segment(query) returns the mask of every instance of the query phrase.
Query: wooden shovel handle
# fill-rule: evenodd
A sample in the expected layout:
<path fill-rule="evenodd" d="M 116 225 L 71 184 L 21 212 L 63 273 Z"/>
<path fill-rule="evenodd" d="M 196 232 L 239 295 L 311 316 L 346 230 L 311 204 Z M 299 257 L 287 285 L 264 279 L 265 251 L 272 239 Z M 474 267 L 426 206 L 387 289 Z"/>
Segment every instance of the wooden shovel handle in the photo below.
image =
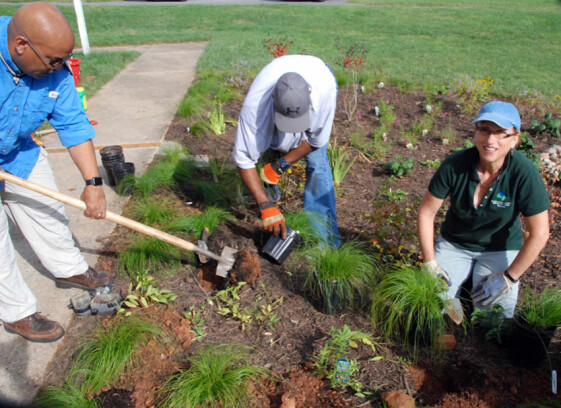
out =
<path fill-rule="evenodd" d="M 199 253 L 215 260 L 227 262 L 231 260 L 224 260 L 219 256 L 209 251 L 199 247 L 188 241 L 179 238 L 154 228 L 117 214 L 107 210 L 105 219 L 134 230 L 186 250 Z M 54 199 L 79 209 L 86 210 L 86 203 L 80 200 L 51 189 L 23 179 L 0 170 L 0 180 L 5 180 Z"/>

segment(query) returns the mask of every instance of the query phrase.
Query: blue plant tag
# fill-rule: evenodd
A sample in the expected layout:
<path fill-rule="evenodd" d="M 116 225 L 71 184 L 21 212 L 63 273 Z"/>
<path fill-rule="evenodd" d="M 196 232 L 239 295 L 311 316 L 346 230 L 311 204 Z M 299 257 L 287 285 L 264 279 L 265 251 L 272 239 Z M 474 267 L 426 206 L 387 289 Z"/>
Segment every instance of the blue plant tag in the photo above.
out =
<path fill-rule="evenodd" d="M 349 380 L 349 373 L 350 365 L 349 361 L 345 358 L 342 358 L 337 360 L 335 367 L 335 378 L 342 383 L 347 383 Z"/>

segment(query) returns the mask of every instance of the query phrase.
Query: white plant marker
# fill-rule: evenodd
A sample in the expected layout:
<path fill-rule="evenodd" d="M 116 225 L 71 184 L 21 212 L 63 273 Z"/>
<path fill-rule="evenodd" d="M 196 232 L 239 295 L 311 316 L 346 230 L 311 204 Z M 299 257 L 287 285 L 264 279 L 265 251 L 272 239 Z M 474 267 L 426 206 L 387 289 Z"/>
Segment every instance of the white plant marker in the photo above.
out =
<path fill-rule="evenodd" d="M 552 370 L 552 392 L 553 394 L 557 394 L 557 374 L 556 370 Z"/>

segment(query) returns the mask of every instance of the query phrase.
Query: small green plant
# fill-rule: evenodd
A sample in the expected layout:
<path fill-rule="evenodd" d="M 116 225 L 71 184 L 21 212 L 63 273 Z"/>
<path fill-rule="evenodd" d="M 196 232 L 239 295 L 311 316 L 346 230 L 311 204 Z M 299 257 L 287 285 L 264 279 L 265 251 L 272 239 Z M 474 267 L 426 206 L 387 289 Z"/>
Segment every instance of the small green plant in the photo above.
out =
<path fill-rule="evenodd" d="M 413 168 L 413 159 L 410 157 L 406 159 L 402 159 L 401 155 L 395 155 L 394 160 L 384 163 L 384 169 L 393 177 L 402 178 L 406 176 L 410 173 Z"/>
<path fill-rule="evenodd" d="M 495 304 L 489 310 L 481 309 L 475 309 L 472 313 L 471 322 L 475 325 L 480 327 L 485 330 L 485 340 L 493 340 L 502 345 L 502 336 L 505 329 L 504 324 L 504 308 L 499 304 Z"/>
<path fill-rule="evenodd" d="M 230 124 L 237 127 L 237 121 L 231 119 L 227 119 L 223 112 L 222 105 L 220 101 L 215 101 L 214 106 L 212 111 L 208 113 L 207 117 L 210 129 L 216 136 L 220 135 L 225 134 L 226 128 L 226 124 Z"/>
<path fill-rule="evenodd" d="M 525 293 L 523 302 L 517 311 L 517 316 L 526 322 L 529 326 L 538 331 L 561 326 L 561 288 L 548 288 L 538 294 L 531 295 L 528 289 Z"/>
<path fill-rule="evenodd" d="M 223 316 L 240 321 L 242 331 L 244 331 L 255 322 L 259 324 L 259 329 L 267 325 L 269 330 L 274 331 L 274 324 L 280 320 L 276 311 L 283 303 L 283 298 L 273 298 L 266 290 L 264 285 L 260 285 L 263 291 L 263 295 L 258 295 L 254 304 L 249 307 L 244 307 L 238 291 L 247 282 L 240 282 L 235 286 L 231 286 L 216 293 L 213 298 L 212 304 L 216 303 L 217 313 Z"/>
<path fill-rule="evenodd" d="M 322 302 L 324 308 L 329 312 L 337 312 L 347 307 L 359 307 L 363 306 L 371 284 L 374 280 L 377 269 L 374 259 L 357 243 L 351 241 L 344 244 L 339 248 L 331 247 L 322 248 L 316 247 L 305 251 L 304 255 L 307 260 L 308 264 L 304 285 L 304 290 L 310 293 L 313 299 Z"/>
<path fill-rule="evenodd" d="M 107 331 L 102 329 L 96 334 L 88 338 L 78 352 L 69 376 L 75 384 L 79 384 L 80 390 L 84 395 L 96 393 L 105 387 L 115 384 L 121 375 L 128 369 L 133 369 L 136 363 L 135 358 L 135 353 L 138 347 L 152 339 L 160 339 L 163 335 L 161 327 L 156 323 L 147 319 L 133 316 L 126 318 L 117 316 Z"/>
<path fill-rule="evenodd" d="M 441 163 L 439 159 L 433 159 L 435 160 L 431 160 L 421 161 L 420 164 L 427 167 L 432 168 L 437 168 L 439 167 Z"/>
<path fill-rule="evenodd" d="M 561 124 L 561 119 L 552 119 L 552 113 L 549 112 L 544 115 L 544 120 L 541 122 L 535 119 L 534 118 L 531 122 L 530 130 L 538 134 L 543 133 L 548 133 L 557 138 L 561 138 L 560 128 Z"/>
<path fill-rule="evenodd" d="M 204 308 L 197 309 L 191 305 L 188 310 L 184 312 L 184 317 L 190 320 L 192 327 L 191 331 L 193 334 L 192 341 L 198 340 L 203 338 L 207 335 L 204 330 L 205 319 L 201 316 L 204 311 Z"/>
<path fill-rule="evenodd" d="M 346 325 L 342 328 L 332 328 L 329 334 L 330 338 L 316 356 L 314 356 L 314 365 L 318 374 L 326 376 L 330 381 L 332 387 L 342 386 L 343 387 L 348 386 L 362 397 L 371 394 L 367 392 L 361 392 L 363 385 L 356 379 L 359 369 L 359 365 L 358 361 L 353 359 L 347 360 L 349 364 L 346 381 L 341 381 L 336 370 L 337 368 L 337 359 L 345 358 L 349 355 L 350 349 L 357 349 L 361 343 L 371 348 L 373 354 L 376 352 L 375 339 L 369 334 L 364 333 L 360 331 L 353 331 Z"/>
<path fill-rule="evenodd" d="M 346 146 L 338 147 L 334 147 L 335 141 L 333 145 L 329 142 L 328 155 L 331 166 L 333 175 L 333 181 L 336 186 L 340 186 L 348 172 L 351 168 L 356 160 L 356 158 L 350 159 L 348 151 Z"/>
<path fill-rule="evenodd" d="M 391 186 L 389 186 L 385 185 L 380 188 L 379 193 L 382 196 L 386 197 L 390 202 L 394 203 L 403 201 L 408 195 L 409 193 L 399 188 L 394 190 Z"/>
<path fill-rule="evenodd" d="M 379 195 L 383 197 L 387 197 L 387 200 L 378 199 L 372 201 L 372 211 L 363 215 L 374 226 L 375 238 L 373 241 L 373 246 L 380 251 L 380 258 L 384 263 L 398 260 L 406 258 L 407 251 L 418 252 L 415 245 L 416 229 L 416 224 L 409 222 L 417 209 L 420 202 L 420 196 L 416 195 L 410 198 L 408 194 L 404 194 L 398 189 L 392 189 L 390 180 L 389 185 L 385 185 L 380 188 Z"/>
<path fill-rule="evenodd" d="M 447 325 L 442 312 L 444 305 L 444 301 L 440 296 L 445 290 L 444 286 L 428 273 L 419 268 L 403 265 L 403 266 L 390 271 L 383 277 L 372 292 L 371 317 L 372 322 L 376 328 L 387 339 L 399 340 L 412 346 L 416 356 L 420 347 L 434 345 L 436 340 L 445 333 Z"/>
<path fill-rule="evenodd" d="M 160 407 L 171 408 L 240 408 L 249 406 L 249 395 L 248 388 L 249 384 L 267 373 L 265 369 L 247 364 L 251 357 L 251 351 L 246 347 L 236 344 L 223 344 L 221 345 L 209 346 L 198 351 L 194 356 L 187 358 L 189 369 L 180 372 L 169 379 L 164 385 L 160 395 L 164 396 Z"/>
<path fill-rule="evenodd" d="M 218 183 L 220 178 L 225 174 L 226 168 L 226 163 L 228 158 L 226 157 L 222 159 L 222 163 L 221 161 L 220 163 L 218 157 L 214 156 L 209 161 L 209 165 L 213 179 L 214 183 Z"/>
<path fill-rule="evenodd" d="M 129 293 L 122 304 L 130 309 L 147 307 L 151 304 L 159 303 L 162 304 L 169 304 L 174 301 L 177 297 L 173 292 L 165 289 L 160 289 L 155 286 L 155 279 L 145 272 L 140 274 L 135 278 L 137 283 L 133 286 L 132 282 L 129 286 Z M 126 312 L 127 317 L 132 313 Z M 124 312 L 122 308 L 118 310 Z"/>
<path fill-rule="evenodd" d="M 449 123 L 447 126 L 443 128 L 440 134 L 440 138 L 443 144 L 453 144 L 455 143 L 457 138 L 456 133 L 453 126 Z"/>
<path fill-rule="evenodd" d="M 540 154 L 533 151 L 535 145 L 531 138 L 529 137 L 527 132 L 522 132 L 521 135 L 520 142 L 517 147 L 517 149 L 522 151 L 539 169 L 541 165 L 540 160 Z"/>

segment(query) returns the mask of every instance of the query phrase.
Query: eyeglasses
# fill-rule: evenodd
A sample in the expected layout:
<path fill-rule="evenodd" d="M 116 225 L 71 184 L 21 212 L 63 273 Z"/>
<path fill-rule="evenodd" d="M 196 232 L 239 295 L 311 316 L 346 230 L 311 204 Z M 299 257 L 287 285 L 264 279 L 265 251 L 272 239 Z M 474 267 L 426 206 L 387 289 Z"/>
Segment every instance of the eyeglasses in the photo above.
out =
<path fill-rule="evenodd" d="M 22 32 L 22 35 L 25 39 L 31 48 L 42 61 L 53 70 L 55 70 L 67 63 L 70 58 L 72 58 L 72 53 L 63 58 L 57 58 L 53 60 L 49 61 L 43 54 L 38 51 L 30 40 L 24 32 Z"/>
<path fill-rule="evenodd" d="M 515 136 L 517 134 L 515 133 L 507 133 L 506 131 L 502 130 L 492 130 L 487 127 L 485 127 L 477 125 L 476 128 L 476 132 L 483 136 L 487 137 L 491 135 L 494 135 L 496 139 L 501 140 L 503 140 L 509 137 Z"/>

